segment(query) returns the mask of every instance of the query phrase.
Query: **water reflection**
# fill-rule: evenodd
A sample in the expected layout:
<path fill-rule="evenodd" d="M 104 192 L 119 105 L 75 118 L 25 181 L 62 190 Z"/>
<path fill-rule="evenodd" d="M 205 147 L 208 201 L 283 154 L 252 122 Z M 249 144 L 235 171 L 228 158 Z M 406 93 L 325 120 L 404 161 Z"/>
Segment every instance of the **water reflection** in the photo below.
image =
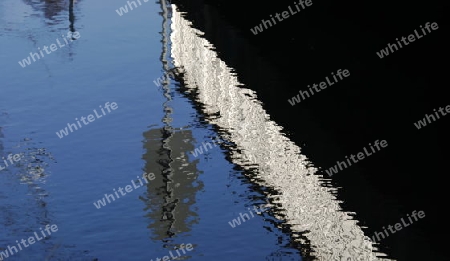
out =
<path fill-rule="evenodd" d="M 376 260 L 375 254 L 376 250 L 353 217 L 352 213 L 344 212 L 333 194 L 335 189 L 321 186 L 327 183 L 316 174 L 317 170 L 302 153 L 301 149 L 284 135 L 281 127 L 271 120 L 254 91 L 246 88 L 238 81 L 235 73 L 219 58 L 212 45 L 200 35 L 204 33 L 193 28 L 173 4 L 172 31 L 171 37 L 172 47 L 171 52 L 176 66 L 181 66 L 185 69 L 184 80 L 186 87 L 196 92 L 196 101 L 202 104 L 202 112 L 208 115 L 217 114 L 221 117 L 208 118 L 208 122 L 229 131 L 227 139 L 236 144 L 236 148 L 230 148 L 230 161 L 240 166 L 251 168 L 257 167 L 258 183 L 271 186 L 282 192 L 275 200 L 283 209 L 274 213 L 276 217 L 286 221 L 294 231 L 306 236 L 295 239 L 302 245 L 311 245 L 312 253 L 303 253 L 322 260 L 353 260 L 357 258 L 363 260 Z"/>
<path fill-rule="evenodd" d="M 146 162 L 144 170 L 147 173 L 154 173 L 156 177 L 153 181 L 147 184 L 147 191 L 144 198 L 140 198 L 146 203 L 147 215 L 152 222 L 148 227 L 152 230 L 152 240 L 161 240 L 166 243 L 171 242 L 170 238 L 174 237 L 178 234 L 188 232 L 191 230 L 192 225 L 198 223 L 198 215 L 193 209 L 197 192 L 203 189 L 203 183 L 198 180 L 199 171 L 197 169 L 196 162 L 189 162 L 187 153 L 195 148 L 192 143 L 193 139 L 191 130 L 178 130 L 169 134 L 163 127 L 159 129 L 152 129 L 144 133 L 144 146 L 146 153 L 142 156 Z"/>
<path fill-rule="evenodd" d="M 48 193 L 43 187 L 45 183 L 48 172 L 47 167 L 54 160 L 50 153 L 46 152 L 44 148 L 38 148 L 33 140 L 26 138 L 16 144 L 5 143 L 4 127 L 7 121 L 8 113 L 0 113 L 0 158 L 6 158 L 10 154 L 18 154 L 22 155 L 20 160 L 8 165 L 0 171 L 0 188 L 0 223 L 4 229 L 0 235 L 0 251 L 5 250 L 8 245 L 14 245 L 14 240 L 21 237 L 27 238 L 31 231 L 36 231 L 39 227 L 55 223 L 47 206 L 49 201 L 47 201 Z M 40 244 L 44 250 L 40 253 L 46 253 L 48 249 L 53 246 L 52 239 L 45 238 L 41 240 L 47 244 Z M 33 254 L 28 251 L 22 251 L 13 255 L 19 255 L 22 259 L 31 260 Z M 18 203 L 17 198 L 23 199 Z"/>
<path fill-rule="evenodd" d="M 60 41 L 64 43 L 66 37 L 73 41 L 78 40 L 72 35 L 77 32 L 75 24 L 76 19 L 75 12 L 75 6 L 76 0 L 71 0 L 67 1 L 63 0 L 53 0 L 55 1 L 43 0 L 36 1 L 30 0 L 23 0 L 23 3 L 32 8 L 31 15 L 44 16 L 44 21 L 47 26 L 43 29 L 35 26 L 34 24 L 21 25 L 21 31 L 26 30 L 26 37 L 33 43 L 34 49 L 43 48 L 44 45 L 48 46 L 54 42 L 56 45 L 56 40 Z M 58 52 L 65 52 L 71 61 L 74 54 L 72 43 L 64 45 L 59 46 L 63 51 L 58 50 Z M 51 76 L 51 72 L 44 58 L 42 61 L 50 77 Z M 52 32 L 52 34 L 48 34 L 48 32 Z M 17 15 L 21 15 L 18 12 Z M 67 21 L 69 25 L 66 25 Z M 60 47 L 64 46 L 65 48 Z"/>
<path fill-rule="evenodd" d="M 194 149 L 192 131 L 173 128 L 171 115 L 173 111 L 171 104 L 172 98 L 170 82 L 166 73 L 166 77 L 162 84 L 163 95 L 166 99 L 162 105 L 164 113 L 163 121 L 163 127 L 151 129 L 143 133 L 144 139 L 143 143 L 146 153 L 142 156 L 145 161 L 144 173 L 155 173 L 156 178 L 147 185 L 147 191 L 141 199 L 145 202 L 147 214 L 151 222 L 148 226 L 152 232 L 152 240 L 158 240 L 164 242 L 164 246 L 168 248 L 176 246 L 174 239 L 177 235 L 191 231 L 193 225 L 198 223 L 199 217 L 193 209 L 197 192 L 203 189 L 203 183 L 198 180 L 199 171 L 196 166 L 196 162 L 189 162 L 187 153 Z M 168 56 L 170 12 L 167 1 L 160 1 L 163 19 L 162 26 L 162 52 L 160 58 L 164 72 L 170 71 Z"/>
<path fill-rule="evenodd" d="M 60 14 L 65 11 L 69 10 L 69 16 L 70 28 L 72 29 L 74 25 L 75 17 L 73 11 L 73 7 L 77 0 L 69 0 L 69 4 L 67 0 L 42 0 L 38 1 L 32 0 L 23 0 L 24 3 L 30 6 L 35 10 L 43 13 L 45 18 L 47 19 L 46 22 L 48 25 L 52 25 L 59 24 L 67 19 Z"/>
<path fill-rule="evenodd" d="M 60 224 L 50 209 L 55 206 L 51 204 L 51 196 L 46 187 L 47 180 L 51 174 L 51 167 L 57 161 L 42 143 L 29 138 L 24 138 L 15 143 L 13 135 L 8 137 L 6 130 L 10 129 L 8 113 L 0 111 L 0 158 L 17 153 L 23 155 L 22 159 L 0 171 L 0 227 L 0 251 L 6 251 L 8 246 L 13 246 L 15 241 L 29 238 L 35 232 L 49 224 Z M 42 239 L 39 243 L 15 253 L 13 258 L 24 261 L 33 260 L 94 260 L 81 250 L 77 250 L 76 246 L 65 244 L 63 239 L 56 233 L 50 237 Z M 7 141 L 6 137 L 8 138 L 13 141 Z"/>
<path fill-rule="evenodd" d="M 70 23 L 69 27 L 71 32 L 74 33 L 76 31 L 75 28 L 74 24 L 75 22 L 75 17 L 73 9 L 74 9 L 74 1 L 76 0 L 70 0 L 69 9 L 69 19 Z M 72 40 L 77 40 L 73 38 L 72 36 Z"/>

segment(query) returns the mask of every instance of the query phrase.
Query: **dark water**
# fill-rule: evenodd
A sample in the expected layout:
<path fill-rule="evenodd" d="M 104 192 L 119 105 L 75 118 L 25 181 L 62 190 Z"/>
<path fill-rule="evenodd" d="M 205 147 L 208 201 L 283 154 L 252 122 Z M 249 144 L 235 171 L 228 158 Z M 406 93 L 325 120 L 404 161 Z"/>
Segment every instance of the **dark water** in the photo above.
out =
<path fill-rule="evenodd" d="M 265 109 L 313 163 L 325 175 L 324 171 L 349 155 L 355 154 L 377 139 L 386 139 L 389 145 L 387 149 L 334 175 L 330 183 L 339 188 L 338 199 L 343 200 L 342 206 L 344 210 L 354 212 L 366 235 L 370 237 L 382 230 L 382 226 L 392 225 L 415 210 L 425 210 L 426 218 L 380 241 L 380 248 L 392 258 L 398 260 L 448 260 L 446 248 L 447 218 L 442 214 L 446 204 L 448 184 L 446 180 L 449 141 L 448 120 L 446 116 L 418 131 L 413 124 L 435 109 L 449 104 L 447 91 L 442 84 L 447 81 L 445 69 L 441 65 L 448 60 L 446 28 L 443 24 L 445 3 L 441 1 L 430 1 L 423 5 L 418 5 L 401 1 L 385 5 L 379 2 L 342 1 L 317 1 L 301 14 L 297 14 L 255 36 L 249 30 L 274 13 L 284 11 L 293 1 L 283 1 L 263 3 L 247 7 L 236 8 L 238 1 L 176 1 L 197 29 L 205 32 L 204 37 L 216 46 L 221 59 L 238 71 L 238 79 L 249 88 L 256 91 Z M 286 101 L 312 83 L 317 82 L 338 69 L 350 69 L 351 77 L 294 106 Z M 427 22 L 437 22 L 442 27 L 382 60 L 375 53 L 398 37 L 407 34 Z"/>
<path fill-rule="evenodd" d="M 266 205 L 265 189 L 255 185 L 244 176 L 242 170 L 227 159 L 226 142 L 197 157 L 189 152 L 218 135 L 216 131 L 195 109 L 197 105 L 179 90 L 179 83 L 174 79 L 168 79 L 168 83 L 158 87 L 153 81 L 163 76 L 171 61 L 168 39 L 170 23 L 165 12 L 166 3 L 142 2 L 141 6 L 120 17 L 115 11 L 126 1 L 113 0 L 106 3 L 87 1 L 19 1 L 7 0 L 0 3 L 1 94 L 0 99 L 0 152 L 2 157 L 19 152 L 24 158 L 0 172 L 0 251 L 4 251 L 18 240 L 25 239 L 46 225 L 56 224 L 59 231 L 5 259 L 12 260 L 155 260 L 179 249 L 181 244 L 192 244 L 193 249 L 179 259 L 186 260 L 301 260 L 298 247 L 294 247 L 288 233 L 282 230 L 281 222 L 272 216 L 270 209 L 233 228 L 227 223 L 254 206 Z M 68 32 L 80 33 L 77 39 L 23 68 L 17 63 L 39 48 L 63 41 Z M 132 184 L 132 180 L 139 186 L 139 177 L 152 171 L 156 177 L 143 187 L 139 187 L 98 209 L 92 204 L 104 196 Z M 61 138 L 55 134 L 69 124 L 96 112 L 102 116 Z M 105 107 L 106 102 L 117 102 L 117 108 L 108 112 Z"/>

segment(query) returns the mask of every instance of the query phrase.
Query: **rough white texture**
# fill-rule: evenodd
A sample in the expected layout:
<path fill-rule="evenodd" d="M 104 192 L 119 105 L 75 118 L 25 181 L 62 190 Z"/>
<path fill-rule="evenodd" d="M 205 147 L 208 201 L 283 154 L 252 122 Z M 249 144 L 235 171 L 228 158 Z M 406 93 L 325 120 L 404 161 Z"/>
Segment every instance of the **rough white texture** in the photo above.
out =
<path fill-rule="evenodd" d="M 185 72 L 185 82 L 188 88 L 198 89 L 198 100 L 205 105 L 204 111 L 209 114 L 214 113 L 220 113 L 218 117 L 210 122 L 228 130 L 230 135 L 226 138 L 235 143 L 240 152 L 232 151 L 232 161 L 244 167 L 257 166 L 260 178 L 268 185 L 275 188 L 282 193 L 275 201 L 283 206 L 285 217 L 277 217 L 287 221 L 295 232 L 309 231 L 306 235 L 310 241 L 315 256 L 320 260 L 365 260 L 384 260 L 375 256 L 375 250 L 369 238 L 365 237 L 362 230 L 348 214 L 342 211 L 330 188 L 320 187 L 319 176 L 310 174 L 318 171 L 314 168 L 310 167 L 305 156 L 301 154 L 300 148 L 281 133 L 282 128 L 274 123 L 258 101 L 254 91 L 244 88 L 224 62 L 218 58 L 212 45 L 206 40 L 200 37 L 201 32 L 191 27 L 191 23 L 182 17 L 181 13 L 176 10 L 176 6 L 172 5 L 172 20 L 171 29 L 172 55 L 176 67 L 183 67 Z"/>

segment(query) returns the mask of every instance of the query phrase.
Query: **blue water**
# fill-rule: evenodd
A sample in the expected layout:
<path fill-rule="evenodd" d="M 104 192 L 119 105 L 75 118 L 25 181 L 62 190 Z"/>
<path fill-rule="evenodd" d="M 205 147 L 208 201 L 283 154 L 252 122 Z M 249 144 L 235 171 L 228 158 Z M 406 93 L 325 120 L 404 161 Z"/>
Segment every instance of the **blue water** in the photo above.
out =
<path fill-rule="evenodd" d="M 213 127 L 205 123 L 195 109 L 192 101 L 178 91 L 178 83 L 172 79 L 165 89 L 157 86 L 152 82 L 164 74 L 161 56 L 164 44 L 162 38 L 163 19 L 160 4 L 150 1 L 121 16 L 114 11 L 127 3 L 121 0 L 99 1 L 76 1 L 72 6 L 67 0 L 59 2 L 3 0 L 0 4 L 0 89 L 0 156 L 5 157 L 11 153 L 22 153 L 25 159 L 0 172 L 0 252 L 15 244 L 15 240 L 26 239 L 47 224 L 56 224 L 59 230 L 50 237 L 13 254 L 8 260 L 154 260 L 167 255 L 181 244 L 192 244 L 194 249 L 183 256 L 183 260 L 301 260 L 298 249 L 291 247 L 289 237 L 279 229 L 269 212 L 258 215 L 235 228 L 230 228 L 229 222 L 251 207 L 265 204 L 265 199 L 243 175 L 241 171 L 226 159 L 226 147 L 215 147 L 196 158 L 189 152 L 218 135 Z M 155 174 L 156 179 L 97 210 L 93 204 L 107 193 L 112 194 L 114 190 L 128 185 L 140 175 L 150 172 Z M 55 133 L 82 116 L 86 117 L 107 102 L 117 102 L 118 108 L 60 139 Z M 80 38 L 23 68 L 17 63 L 33 52 L 60 41 L 69 31 L 79 32 Z"/>

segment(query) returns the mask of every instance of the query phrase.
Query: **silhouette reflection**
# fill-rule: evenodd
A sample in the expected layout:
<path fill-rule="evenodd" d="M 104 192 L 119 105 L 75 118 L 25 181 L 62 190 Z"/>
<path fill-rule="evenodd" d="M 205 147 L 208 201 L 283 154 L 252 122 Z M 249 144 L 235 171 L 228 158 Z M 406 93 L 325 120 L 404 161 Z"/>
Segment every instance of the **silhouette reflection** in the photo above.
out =
<path fill-rule="evenodd" d="M 192 142 L 193 139 L 191 131 L 183 130 L 177 131 L 170 133 L 163 128 L 159 129 L 152 129 L 144 133 L 145 140 L 144 145 L 146 152 L 142 157 L 146 162 L 144 170 L 147 173 L 154 173 L 156 178 L 147 185 L 147 191 L 144 198 L 140 198 L 146 203 L 147 216 L 151 219 L 152 223 L 148 226 L 153 232 L 152 240 L 161 240 L 166 243 L 177 234 L 190 231 L 193 224 L 198 223 L 198 216 L 196 212 L 192 210 L 192 206 L 195 202 L 196 192 L 201 191 L 204 183 L 197 181 L 199 172 L 196 166 L 196 162 L 188 162 L 188 152 L 194 149 Z"/>

